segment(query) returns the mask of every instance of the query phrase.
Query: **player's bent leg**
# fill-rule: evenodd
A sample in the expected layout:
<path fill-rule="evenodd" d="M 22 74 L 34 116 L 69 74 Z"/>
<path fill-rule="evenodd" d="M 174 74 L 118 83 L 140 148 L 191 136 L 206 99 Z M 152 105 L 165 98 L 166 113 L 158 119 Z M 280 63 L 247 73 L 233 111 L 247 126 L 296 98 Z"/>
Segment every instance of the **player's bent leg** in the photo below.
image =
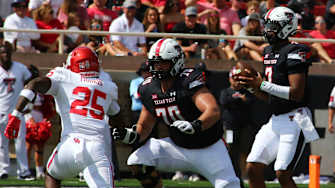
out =
<path fill-rule="evenodd" d="M 277 172 L 276 170 L 276 175 L 280 183 L 281 187 L 286 188 L 297 188 L 297 187 L 293 179 L 292 180 L 292 175 L 291 171 L 287 170 L 278 170 Z"/>
<path fill-rule="evenodd" d="M 50 173 L 46 173 L 45 180 L 45 187 L 48 188 L 60 188 L 61 186 L 61 181 L 54 178 L 50 175 L 48 174 Z"/>
<path fill-rule="evenodd" d="M 113 164 L 106 160 L 101 160 L 91 165 L 84 169 L 84 178 L 86 182 L 90 188 L 107 188 L 114 187 L 113 176 Z"/>
<path fill-rule="evenodd" d="M 252 188 L 265 188 L 264 175 L 264 170 L 266 166 L 266 165 L 262 163 L 252 162 L 248 162 L 246 168 L 249 181 L 249 187 Z"/>
<path fill-rule="evenodd" d="M 141 185 L 145 188 L 162 188 L 162 181 L 160 176 L 157 170 L 153 166 L 135 165 L 129 165 L 130 170 L 131 170 L 134 177 L 140 181 Z"/>

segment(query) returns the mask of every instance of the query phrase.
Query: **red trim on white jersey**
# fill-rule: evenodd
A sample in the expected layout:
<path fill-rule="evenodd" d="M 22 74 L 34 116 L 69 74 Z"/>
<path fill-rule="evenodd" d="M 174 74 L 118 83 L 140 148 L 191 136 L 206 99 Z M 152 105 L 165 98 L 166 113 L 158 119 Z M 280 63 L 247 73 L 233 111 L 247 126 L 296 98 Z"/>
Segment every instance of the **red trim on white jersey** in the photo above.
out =
<path fill-rule="evenodd" d="M 59 152 L 56 150 L 53 155 L 48 164 L 47 166 L 48 170 L 55 157 L 55 155 Z"/>

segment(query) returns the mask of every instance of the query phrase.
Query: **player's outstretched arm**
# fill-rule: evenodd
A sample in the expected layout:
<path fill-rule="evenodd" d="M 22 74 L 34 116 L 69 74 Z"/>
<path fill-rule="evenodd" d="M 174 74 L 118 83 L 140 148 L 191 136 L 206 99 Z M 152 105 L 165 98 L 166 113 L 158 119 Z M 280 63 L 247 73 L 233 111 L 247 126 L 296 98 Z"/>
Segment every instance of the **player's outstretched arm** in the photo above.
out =
<path fill-rule="evenodd" d="M 145 140 L 150 134 L 156 121 L 156 120 L 146 108 L 143 104 L 142 106 L 142 110 L 138 121 L 136 125 L 134 125 L 130 128 L 118 127 L 113 129 L 113 136 L 114 140 L 120 140 L 124 143 L 133 145 L 137 145 L 141 142 Z"/>
<path fill-rule="evenodd" d="M 21 91 L 20 96 L 18 100 L 18 102 L 16 106 L 16 110 L 22 112 L 25 107 L 28 103 L 32 101 L 32 100 L 35 96 L 37 92 L 40 93 L 44 94 L 45 93 L 50 89 L 51 85 L 51 80 L 47 77 L 39 77 L 30 81 L 25 87 L 23 91 Z"/>
<path fill-rule="evenodd" d="M 20 117 L 23 115 L 23 111 L 27 104 L 33 101 L 36 96 L 36 92 L 45 93 L 46 93 L 51 86 L 51 81 L 49 78 L 45 77 L 40 77 L 42 78 L 36 78 L 27 84 L 25 88 L 20 92 L 20 96 L 17 103 L 16 107 L 10 115 L 9 113 L 9 119 L 4 133 L 7 138 L 12 139 L 17 138 L 20 126 Z"/>
<path fill-rule="evenodd" d="M 206 87 L 204 87 L 200 89 L 193 95 L 192 99 L 197 107 L 202 113 L 198 118 L 202 123 L 202 130 L 205 130 L 213 126 L 220 118 L 220 109 L 217 103 L 215 98 Z"/>
<path fill-rule="evenodd" d="M 148 138 L 152 131 L 153 127 L 154 126 L 156 122 L 156 118 L 150 113 L 144 105 L 142 105 L 142 109 L 140 115 L 140 116 L 136 125 L 137 125 L 137 129 L 136 130 L 137 132 L 140 136 L 140 142 L 144 141 L 147 137 Z"/>

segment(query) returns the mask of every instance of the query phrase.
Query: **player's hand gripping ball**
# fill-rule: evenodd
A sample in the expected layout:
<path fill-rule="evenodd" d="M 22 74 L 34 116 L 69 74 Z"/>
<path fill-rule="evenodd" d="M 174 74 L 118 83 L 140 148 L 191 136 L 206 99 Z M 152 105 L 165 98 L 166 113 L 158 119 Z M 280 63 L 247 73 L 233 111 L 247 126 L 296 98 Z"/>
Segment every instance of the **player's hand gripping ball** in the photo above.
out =
<path fill-rule="evenodd" d="M 249 63 L 241 62 L 242 61 L 238 62 L 237 61 L 236 65 L 231 71 L 232 76 L 235 80 L 239 80 L 239 76 L 252 77 L 257 77 L 257 72 Z"/>
<path fill-rule="evenodd" d="M 254 93 L 255 89 L 258 88 L 253 85 L 258 85 L 253 83 L 259 79 L 260 78 L 256 78 L 259 76 L 257 71 L 248 63 L 242 62 L 237 62 L 237 63 L 230 72 L 230 78 L 231 78 L 235 81 L 236 87 L 243 87 L 249 91 L 250 93 Z"/>

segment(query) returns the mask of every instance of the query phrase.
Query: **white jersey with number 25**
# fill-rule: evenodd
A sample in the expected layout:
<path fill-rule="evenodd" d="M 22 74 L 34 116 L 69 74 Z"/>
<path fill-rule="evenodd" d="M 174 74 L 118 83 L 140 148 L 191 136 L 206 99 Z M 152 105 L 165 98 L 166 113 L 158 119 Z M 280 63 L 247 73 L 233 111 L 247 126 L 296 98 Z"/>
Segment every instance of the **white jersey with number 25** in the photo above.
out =
<path fill-rule="evenodd" d="M 50 71 L 47 75 L 51 80 L 51 86 L 47 93 L 53 95 L 55 99 L 57 112 L 61 116 L 62 132 L 61 138 L 71 133 L 78 133 L 88 138 L 99 139 L 103 139 L 106 122 L 104 118 L 105 114 L 110 113 L 114 114 L 111 109 L 117 101 L 118 95 L 117 85 L 109 79 L 97 78 L 86 78 L 77 73 L 74 73 L 67 69 L 62 67 L 57 67 Z"/>

